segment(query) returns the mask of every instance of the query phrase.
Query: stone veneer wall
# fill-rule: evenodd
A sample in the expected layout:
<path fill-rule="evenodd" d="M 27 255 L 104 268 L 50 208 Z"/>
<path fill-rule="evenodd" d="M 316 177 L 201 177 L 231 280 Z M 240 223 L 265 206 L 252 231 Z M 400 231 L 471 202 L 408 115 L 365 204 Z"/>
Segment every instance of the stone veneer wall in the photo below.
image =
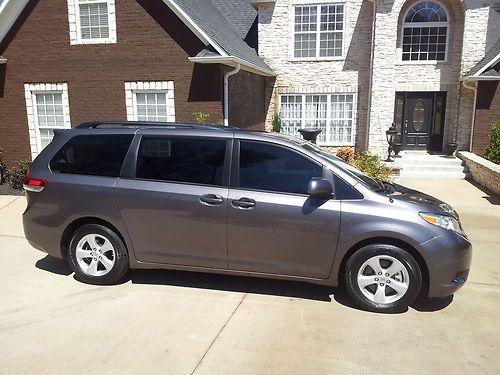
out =
<path fill-rule="evenodd" d="M 293 57 L 293 4 L 311 4 L 332 3 L 336 0 L 278 0 L 274 3 L 264 3 L 259 6 L 259 54 L 269 65 L 277 75 L 276 79 L 267 79 L 266 90 L 266 96 L 270 102 L 266 122 L 267 130 L 271 127 L 272 116 L 276 111 L 279 93 L 339 93 L 343 92 L 356 93 L 356 146 L 364 147 L 367 118 L 369 73 L 372 18 L 373 9 L 371 2 L 360 0 L 354 0 L 346 2 L 345 14 L 344 57 L 325 60 L 315 60 L 297 59 Z"/>
<path fill-rule="evenodd" d="M 473 153 L 461 151 L 456 154 L 460 159 L 464 160 L 471 176 L 474 181 L 491 191 L 500 197 L 500 165 L 496 164 L 481 157 Z"/>
<path fill-rule="evenodd" d="M 277 97 L 280 92 L 293 92 L 356 91 L 358 95 L 356 147 L 364 148 L 366 140 L 366 130 L 369 122 L 369 149 L 383 155 L 387 148 L 385 131 L 393 121 L 395 91 L 447 91 L 447 96 L 444 141 L 444 146 L 456 139 L 460 149 L 467 149 L 469 145 L 474 93 L 461 85 L 460 78 L 484 57 L 492 33 L 491 26 L 500 24 L 491 18 L 493 13 L 489 7 L 489 0 L 439 0 L 449 13 L 450 23 L 447 61 L 442 63 L 402 63 L 400 50 L 401 20 L 405 11 L 419 0 L 374 0 L 376 5 L 375 47 L 373 64 L 371 109 L 368 114 L 370 70 L 371 38 L 373 15 L 373 4 L 367 0 L 354 0 L 346 2 L 345 58 L 339 60 L 319 61 L 300 61 L 292 58 L 293 28 L 292 4 L 306 4 L 331 3 L 336 0 L 276 0 L 276 2 L 264 2 L 259 5 L 259 53 L 277 74 L 277 79 L 267 79 L 266 91 L 269 104 L 266 126 L 270 127 L 272 117 L 276 110 Z"/>
<path fill-rule="evenodd" d="M 485 0 L 464 1 L 456 0 L 440 0 L 441 4 L 445 7 L 449 14 L 449 35 L 447 61 L 440 63 L 402 62 L 400 49 L 401 21 L 404 14 L 417 0 L 377 0 L 375 47 L 373 67 L 373 85 L 372 110 L 370 114 L 370 131 L 369 148 L 374 152 L 383 153 L 387 147 L 384 133 L 393 120 L 394 95 L 396 91 L 447 91 L 447 97 L 443 149 L 450 141 L 457 140 L 459 149 L 467 149 L 469 144 L 473 105 L 473 91 L 462 86 L 460 82 L 461 76 L 469 70 L 485 56 L 487 29 L 489 14 L 489 2 Z"/>

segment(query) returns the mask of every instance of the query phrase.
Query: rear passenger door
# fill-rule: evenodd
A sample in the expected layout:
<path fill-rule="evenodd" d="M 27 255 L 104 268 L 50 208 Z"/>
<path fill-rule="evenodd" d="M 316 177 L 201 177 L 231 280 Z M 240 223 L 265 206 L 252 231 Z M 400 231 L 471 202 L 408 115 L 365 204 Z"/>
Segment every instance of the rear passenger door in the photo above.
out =
<path fill-rule="evenodd" d="M 126 163 L 128 169 L 115 185 L 115 200 L 134 247 L 136 259 L 142 262 L 205 267 L 227 268 L 226 227 L 226 215 L 229 173 L 227 165 L 230 154 L 231 141 L 223 137 L 214 137 L 168 136 L 145 132 L 134 141 L 137 146 L 137 153 Z"/>

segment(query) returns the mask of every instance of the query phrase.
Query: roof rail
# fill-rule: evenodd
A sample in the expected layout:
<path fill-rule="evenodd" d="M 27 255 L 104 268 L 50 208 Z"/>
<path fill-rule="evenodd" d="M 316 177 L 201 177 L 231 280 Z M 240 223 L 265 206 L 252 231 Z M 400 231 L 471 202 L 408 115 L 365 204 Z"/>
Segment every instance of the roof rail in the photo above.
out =
<path fill-rule="evenodd" d="M 211 130 L 225 131 L 230 130 L 239 130 L 238 128 L 230 127 L 219 125 L 206 125 L 186 123 L 164 122 L 131 121 L 88 121 L 80 124 L 75 128 L 80 129 L 96 129 L 100 127 L 123 127 L 142 128 L 140 127 L 149 128 L 155 128 L 184 129 Z"/>

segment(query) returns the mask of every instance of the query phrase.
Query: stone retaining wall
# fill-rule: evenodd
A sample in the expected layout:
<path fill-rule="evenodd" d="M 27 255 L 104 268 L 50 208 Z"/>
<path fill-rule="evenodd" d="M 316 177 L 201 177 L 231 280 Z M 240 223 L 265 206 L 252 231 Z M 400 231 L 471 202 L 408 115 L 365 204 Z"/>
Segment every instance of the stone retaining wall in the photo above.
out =
<path fill-rule="evenodd" d="M 482 186 L 490 190 L 494 193 L 500 196 L 500 166 L 481 157 L 471 152 L 459 151 L 456 156 L 465 161 L 466 165 L 473 180 Z"/>

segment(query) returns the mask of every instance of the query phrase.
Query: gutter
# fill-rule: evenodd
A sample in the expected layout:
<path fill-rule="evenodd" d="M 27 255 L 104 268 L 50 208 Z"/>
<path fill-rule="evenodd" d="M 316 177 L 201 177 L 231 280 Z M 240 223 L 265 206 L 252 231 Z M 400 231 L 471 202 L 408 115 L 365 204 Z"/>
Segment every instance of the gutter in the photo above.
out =
<path fill-rule="evenodd" d="M 372 97 L 373 73 L 373 63 L 374 57 L 375 37 L 376 15 L 376 0 L 367 0 L 373 4 L 372 27 L 371 44 L 370 65 L 369 72 L 370 70 L 370 75 L 368 91 L 369 95 L 368 96 L 368 103 L 367 118 L 366 127 L 365 144 L 365 148 L 367 151 L 369 146 L 370 126 L 371 109 Z"/>
<path fill-rule="evenodd" d="M 234 67 L 239 66 L 244 70 L 257 74 L 265 76 L 275 76 L 275 74 L 272 70 L 263 68 L 235 56 L 213 56 L 209 57 L 189 57 L 188 60 L 192 62 L 206 64 L 222 64 Z"/>
<path fill-rule="evenodd" d="M 241 65 L 238 63 L 235 69 L 226 73 L 224 76 L 224 126 L 229 126 L 229 117 L 228 119 L 229 113 L 229 77 L 236 74 L 240 71 Z"/>
<path fill-rule="evenodd" d="M 473 148 L 473 140 L 475 124 L 476 109 L 477 101 L 477 89 L 478 91 L 477 83 L 473 85 L 474 86 L 469 85 L 469 81 L 463 79 L 462 83 L 464 87 L 469 89 L 473 91 L 474 93 L 473 107 L 472 118 L 471 130 L 470 139 L 470 152 L 472 152 Z"/>

